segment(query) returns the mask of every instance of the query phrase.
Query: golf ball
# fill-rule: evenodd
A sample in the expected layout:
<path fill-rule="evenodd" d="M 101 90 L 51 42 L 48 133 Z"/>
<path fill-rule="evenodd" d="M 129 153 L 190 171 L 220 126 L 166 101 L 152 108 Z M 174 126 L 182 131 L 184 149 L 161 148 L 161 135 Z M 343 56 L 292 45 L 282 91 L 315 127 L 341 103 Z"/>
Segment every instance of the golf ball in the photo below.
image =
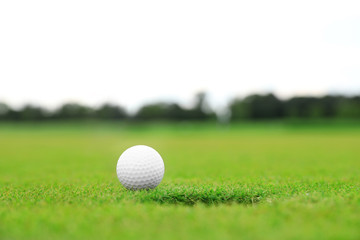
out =
<path fill-rule="evenodd" d="M 128 189 L 138 190 L 139 189 L 150 189 L 154 188 L 159 185 L 163 177 L 165 168 L 163 160 L 159 153 L 151 147 L 143 145 L 138 145 L 129 148 L 122 153 L 118 161 L 117 166 L 117 175 L 119 180 L 124 187 Z"/>

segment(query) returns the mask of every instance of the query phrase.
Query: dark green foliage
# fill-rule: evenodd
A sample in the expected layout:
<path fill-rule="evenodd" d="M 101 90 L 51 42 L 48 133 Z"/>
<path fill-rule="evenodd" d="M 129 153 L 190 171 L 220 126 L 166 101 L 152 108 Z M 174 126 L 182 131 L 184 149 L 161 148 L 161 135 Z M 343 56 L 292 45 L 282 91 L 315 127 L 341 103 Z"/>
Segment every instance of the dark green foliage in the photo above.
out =
<path fill-rule="evenodd" d="M 307 96 L 299 97 L 295 97 L 285 100 L 278 99 L 274 94 L 267 94 L 263 95 L 255 94 L 248 96 L 243 99 L 237 98 L 231 101 L 228 107 L 228 111 L 221 111 L 225 114 L 216 115 L 214 111 L 210 108 L 205 93 L 200 93 L 195 96 L 195 102 L 192 108 L 185 108 L 176 103 L 161 102 L 149 104 L 146 104 L 139 109 L 135 115 L 129 115 L 123 107 L 113 104 L 107 103 L 98 108 L 93 108 L 76 103 L 68 103 L 53 111 L 47 111 L 37 106 L 27 105 L 19 110 L 15 110 L 3 103 L 0 103 L 0 120 L 14 121 L 62 120 L 81 120 L 90 119 L 113 120 L 142 121 L 214 121 L 229 120 L 229 116 L 231 121 L 252 120 L 296 119 L 334 119 L 338 118 L 355 119 L 360 119 L 360 96 L 351 97 L 343 96 L 337 96 L 311 97 Z"/>
<path fill-rule="evenodd" d="M 310 97 L 295 97 L 284 103 L 285 105 L 285 115 L 291 118 L 306 118 L 319 117 L 323 115 L 323 110 L 320 104 L 320 102 L 318 98 Z"/>
<path fill-rule="evenodd" d="M 216 116 L 214 112 L 212 112 L 208 106 L 206 99 L 206 95 L 204 93 L 200 93 L 196 95 L 196 103 L 194 107 L 189 109 L 182 108 L 181 106 L 175 103 L 167 103 L 163 102 L 145 105 L 137 112 L 133 119 L 138 120 L 151 120 L 174 121 L 196 121 L 215 120 Z"/>
<path fill-rule="evenodd" d="M 0 120 L 4 120 L 9 117 L 8 115 L 10 110 L 9 106 L 4 103 L 1 103 L 0 101 Z"/>
<path fill-rule="evenodd" d="M 146 105 L 140 108 L 140 109 L 135 116 L 135 119 L 142 120 L 158 120 L 167 119 L 169 116 L 170 105 L 165 103 L 154 103 L 156 104 L 152 104 Z"/>
<path fill-rule="evenodd" d="M 360 118 L 360 96 L 356 96 L 358 97 L 342 98 L 339 100 L 337 105 L 336 108 L 337 115 L 342 118 Z"/>
<path fill-rule="evenodd" d="M 111 104 L 108 103 L 103 105 L 98 109 L 95 110 L 94 116 L 99 119 L 104 119 L 119 120 L 124 119 L 128 116 L 127 115 L 126 111 L 122 107 Z"/>
<path fill-rule="evenodd" d="M 90 108 L 76 103 L 68 103 L 61 106 L 58 110 L 57 109 L 53 115 L 53 118 L 62 120 L 63 119 L 85 119 L 91 117 L 93 114 L 93 109 Z"/>
<path fill-rule="evenodd" d="M 346 97 L 328 96 L 319 98 L 311 97 L 295 97 L 285 102 L 285 115 L 291 118 L 333 118 L 339 116 L 340 114 L 339 112 L 342 107 L 341 102 Z"/>
<path fill-rule="evenodd" d="M 42 108 L 33 106 L 31 105 L 26 105 L 24 108 L 19 111 L 19 113 L 20 119 L 28 121 L 32 121 L 43 120 L 47 117 L 45 112 Z"/>
<path fill-rule="evenodd" d="M 271 94 L 266 95 L 252 95 L 242 99 L 234 99 L 229 106 L 232 115 L 231 120 L 247 120 L 270 119 L 296 119 L 337 118 L 341 118 L 360 119 L 360 104 L 359 97 L 332 96 L 316 97 L 294 97 L 287 100 L 280 100 Z"/>
<path fill-rule="evenodd" d="M 283 117 L 283 103 L 272 94 L 266 95 L 251 95 L 242 100 L 238 99 L 234 100 L 230 106 L 231 111 L 233 120 L 244 119 L 275 119 Z"/>

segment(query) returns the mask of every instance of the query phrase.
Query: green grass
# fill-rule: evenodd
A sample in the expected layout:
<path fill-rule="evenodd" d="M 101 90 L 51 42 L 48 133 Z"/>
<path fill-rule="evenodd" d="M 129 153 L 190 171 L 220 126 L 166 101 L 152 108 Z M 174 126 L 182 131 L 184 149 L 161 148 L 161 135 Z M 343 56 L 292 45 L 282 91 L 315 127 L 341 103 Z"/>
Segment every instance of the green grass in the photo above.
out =
<path fill-rule="evenodd" d="M 136 125 L 109 123 L 91 123 L 0 124 L 0 239 L 227 239 L 360 239 L 360 126 L 357 122 L 341 123 L 248 123 L 226 126 L 207 124 L 148 124 Z M 130 191 L 123 188 L 116 178 L 115 166 L 119 156 L 126 148 L 137 144 L 147 144 L 158 150 L 163 157 L 166 169 L 163 181 L 155 190 Z"/>

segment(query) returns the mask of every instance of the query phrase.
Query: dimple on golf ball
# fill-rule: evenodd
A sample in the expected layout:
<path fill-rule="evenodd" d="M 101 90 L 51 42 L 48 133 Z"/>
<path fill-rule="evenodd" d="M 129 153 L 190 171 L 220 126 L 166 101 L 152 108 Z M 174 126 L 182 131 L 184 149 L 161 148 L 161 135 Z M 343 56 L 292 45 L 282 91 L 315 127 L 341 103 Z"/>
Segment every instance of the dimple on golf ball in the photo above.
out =
<path fill-rule="evenodd" d="M 122 153 L 117 163 L 117 174 L 118 178 L 121 183 L 125 188 L 134 190 L 143 189 L 152 189 L 159 185 L 163 177 L 165 168 L 163 160 L 159 153 L 151 147 L 143 145 L 138 145 L 129 148 Z"/>

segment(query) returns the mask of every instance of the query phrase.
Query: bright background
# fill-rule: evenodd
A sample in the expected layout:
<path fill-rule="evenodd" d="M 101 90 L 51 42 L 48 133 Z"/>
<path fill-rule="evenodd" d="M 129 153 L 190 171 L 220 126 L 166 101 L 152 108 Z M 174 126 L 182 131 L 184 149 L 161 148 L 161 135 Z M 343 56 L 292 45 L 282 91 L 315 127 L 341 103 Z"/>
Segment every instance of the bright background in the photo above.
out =
<path fill-rule="evenodd" d="M 187 105 L 191 104 L 195 93 L 199 91 L 207 91 L 212 107 L 223 107 L 230 98 L 239 95 L 271 91 L 281 97 L 306 94 L 317 95 L 328 93 L 357 94 L 360 88 L 360 3 L 356 1 L 204 1 L 87 1 L 0 1 L 0 100 L 18 108 L 26 103 L 39 104 L 46 107 L 54 108 L 65 102 L 72 101 L 95 106 L 107 101 L 126 106 L 130 110 L 136 110 L 142 103 L 161 100 L 172 100 Z"/>

